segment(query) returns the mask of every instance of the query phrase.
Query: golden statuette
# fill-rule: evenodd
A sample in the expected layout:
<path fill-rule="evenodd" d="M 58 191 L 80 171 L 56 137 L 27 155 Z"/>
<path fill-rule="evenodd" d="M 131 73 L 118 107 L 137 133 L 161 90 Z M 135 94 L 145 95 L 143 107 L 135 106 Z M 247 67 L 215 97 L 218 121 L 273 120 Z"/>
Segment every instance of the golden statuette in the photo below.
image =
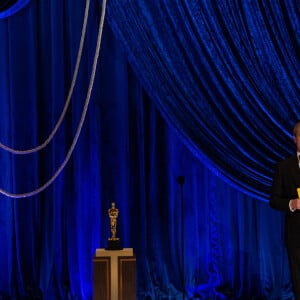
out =
<path fill-rule="evenodd" d="M 108 239 L 108 248 L 107 246 L 106 250 L 119 250 L 123 249 L 121 246 L 120 242 L 120 238 L 117 237 L 117 219 L 119 214 L 119 210 L 116 208 L 115 203 L 116 202 L 112 202 L 111 206 L 112 207 L 108 209 L 108 213 L 110 220 L 111 237 L 109 238 Z"/>
<path fill-rule="evenodd" d="M 115 206 L 115 202 L 112 202 L 112 205 L 110 209 L 108 209 L 109 219 L 110 217 L 111 234 L 112 234 L 111 238 L 108 239 L 110 240 L 116 240 L 120 239 L 116 237 L 117 220 L 119 211 Z"/>

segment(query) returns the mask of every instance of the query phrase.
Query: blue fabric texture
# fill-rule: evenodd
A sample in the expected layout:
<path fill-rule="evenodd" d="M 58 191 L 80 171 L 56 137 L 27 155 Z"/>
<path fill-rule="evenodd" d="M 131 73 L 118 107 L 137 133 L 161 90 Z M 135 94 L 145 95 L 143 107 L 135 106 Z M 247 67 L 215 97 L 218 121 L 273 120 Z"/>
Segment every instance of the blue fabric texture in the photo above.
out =
<path fill-rule="evenodd" d="M 186 1 L 182 2 L 158 1 L 140 1 L 136 2 L 112 0 L 109 4 L 109 19 L 112 27 L 127 49 L 129 58 L 137 74 L 165 117 L 180 133 L 194 153 L 202 153 L 211 160 L 211 166 L 238 187 L 262 199 L 267 199 L 275 162 L 293 151 L 292 144 L 285 142 L 291 139 L 291 128 L 299 117 L 299 8 L 295 1 Z"/>
<path fill-rule="evenodd" d="M 51 186 L 34 196 L 21 198 L 0 195 L 0 299 L 93 299 L 93 257 L 97 248 L 106 247 L 110 231 L 107 211 L 114 200 L 119 211 L 117 233 L 124 247 L 133 247 L 137 260 L 137 299 L 292 299 L 289 270 L 283 241 L 284 223 L 282 214 L 271 209 L 267 202 L 275 163 L 295 150 L 292 139 L 292 129 L 299 116 L 299 52 L 300 13 L 296 1 L 179 1 L 109 0 L 96 76 L 86 117 L 77 143 L 68 163 Z M 39 1 L 33 0 L 19 13 L 0 18 L 0 143 L 20 151 L 36 147 L 44 142 L 57 123 L 66 102 L 75 68 L 85 10 L 85 1 L 64 0 Z M 74 139 L 82 114 L 92 72 L 102 1 L 91 0 L 85 41 L 74 91 L 65 118 L 51 142 L 42 150 L 24 155 L 15 154 L 0 148 L 0 189 L 17 195 L 35 190 L 49 180 L 63 163 Z"/>

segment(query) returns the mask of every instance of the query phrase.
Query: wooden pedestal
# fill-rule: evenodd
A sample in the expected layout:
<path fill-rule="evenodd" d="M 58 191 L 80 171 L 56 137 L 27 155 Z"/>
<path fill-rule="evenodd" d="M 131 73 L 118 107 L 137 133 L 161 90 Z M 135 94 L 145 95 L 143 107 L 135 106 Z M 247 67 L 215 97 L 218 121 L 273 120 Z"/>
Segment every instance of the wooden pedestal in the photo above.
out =
<path fill-rule="evenodd" d="M 94 300 L 136 300 L 136 259 L 133 253 L 133 248 L 125 248 L 121 250 L 113 250 L 97 249 L 93 260 L 94 272 Z"/>

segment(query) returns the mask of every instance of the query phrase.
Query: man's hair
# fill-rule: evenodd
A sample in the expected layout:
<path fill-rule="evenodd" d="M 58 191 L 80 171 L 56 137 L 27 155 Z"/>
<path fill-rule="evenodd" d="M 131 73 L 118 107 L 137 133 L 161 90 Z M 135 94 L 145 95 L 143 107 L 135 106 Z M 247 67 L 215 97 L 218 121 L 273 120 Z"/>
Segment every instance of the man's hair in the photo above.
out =
<path fill-rule="evenodd" d="M 296 136 L 297 134 L 298 131 L 299 133 L 300 129 L 300 121 L 298 121 L 295 125 L 293 131 L 293 135 Z"/>

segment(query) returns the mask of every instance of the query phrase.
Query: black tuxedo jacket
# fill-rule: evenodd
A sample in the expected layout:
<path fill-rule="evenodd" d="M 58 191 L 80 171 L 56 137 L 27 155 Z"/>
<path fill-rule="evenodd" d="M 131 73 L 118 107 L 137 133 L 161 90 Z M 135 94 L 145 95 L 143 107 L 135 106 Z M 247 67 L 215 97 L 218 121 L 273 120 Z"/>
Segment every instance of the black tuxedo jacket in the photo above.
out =
<path fill-rule="evenodd" d="M 298 159 L 296 155 L 288 158 L 278 163 L 276 168 L 275 175 L 273 181 L 271 190 L 270 205 L 272 208 L 286 212 L 285 232 L 285 236 L 286 244 L 288 248 L 300 248 L 300 210 L 296 210 L 295 212 L 291 212 L 289 206 L 289 201 L 292 199 L 298 198 L 297 188 L 300 188 L 300 170 L 298 164 Z"/>

